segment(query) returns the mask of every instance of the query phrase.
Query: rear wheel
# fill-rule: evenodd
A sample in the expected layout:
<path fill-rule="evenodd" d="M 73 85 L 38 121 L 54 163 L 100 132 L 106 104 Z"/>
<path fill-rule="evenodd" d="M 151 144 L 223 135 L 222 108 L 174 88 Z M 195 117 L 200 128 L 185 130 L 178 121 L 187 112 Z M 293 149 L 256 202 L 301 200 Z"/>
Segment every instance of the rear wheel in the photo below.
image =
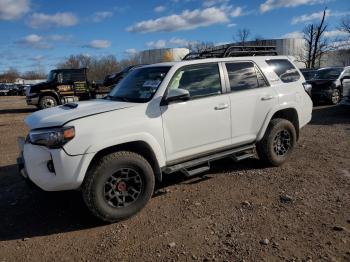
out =
<path fill-rule="evenodd" d="M 58 105 L 58 103 L 55 97 L 48 95 L 41 97 L 39 101 L 39 107 L 40 109 L 44 109 L 54 107 Z"/>
<path fill-rule="evenodd" d="M 285 119 L 272 119 L 268 127 L 262 140 L 257 143 L 257 151 L 259 158 L 267 164 L 271 166 L 279 166 L 283 164 L 289 157 L 296 144 L 296 131 L 294 125 L 289 121 Z"/>
<path fill-rule="evenodd" d="M 339 103 L 341 98 L 340 91 L 338 89 L 334 89 L 332 92 L 331 99 L 330 97 L 330 102 L 334 105 L 338 104 Z"/>
<path fill-rule="evenodd" d="M 138 212 L 144 207 L 151 197 L 153 193 L 155 181 L 153 170 L 147 160 L 135 153 L 126 151 L 120 151 L 103 157 L 88 173 L 85 179 L 82 189 L 83 197 L 86 204 L 92 213 L 101 220 L 108 222 L 116 222 L 130 217 Z"/>

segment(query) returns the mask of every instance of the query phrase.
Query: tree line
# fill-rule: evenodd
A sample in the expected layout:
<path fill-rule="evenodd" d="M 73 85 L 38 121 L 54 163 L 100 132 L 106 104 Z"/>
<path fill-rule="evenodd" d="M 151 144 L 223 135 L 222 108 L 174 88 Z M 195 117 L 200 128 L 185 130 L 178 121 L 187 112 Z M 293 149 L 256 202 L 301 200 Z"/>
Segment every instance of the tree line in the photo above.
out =
<path fill-rule="evenodd" d="M 47 76 L 45 71 L 39 70 L 33 70 L 22 73 L 21 73 L 15 68 L 11 67 L 0 75 L 0 83 L 11 83 L 16 81 L 16 79 L 20 78 L 28 80 L 42 79 L 46 79 Z"/>
<path fill-rule="evenodd" d="M 346 65 L 350 64 L 350 17 L 344 17 L 341 21 L 337 29 L 348 34 L 343 39 L 336 39 L 337 45 L 329 42 L 325 34 L 328 27 L 326 20 L 327 16 L 327 8 L 324 8 L 320 21 L 305 26 L 303 32 L 303 37 L 305 41 L 305 50 L 301 50 L 299 55 L 296 57 L 298 61 L 304 63 L 306 68 L 315 68 L 320 67 L 322 59 L 327 52 L 335 50 L 339 60 L 342 64 Z M 71 55 L 57 64 L 56 68 L 88 68 L 88 79 L 92 81 L 103 80 L 106 75 L 120 71 L 125 67 L 139 63 L 139 58 L 137 54 L 128 56 L 128 58 L 118 61 L 114 55 L 110 55 L 99 57 L 80 54 L 76 55 Z M 33 70 L 23 73 L 14 68 L 11 68 L 0 74 L 0 82 L 14 82 L 17 78 L 21 78 L 29 80 L 36 79 L 46 79 L 47 73 L 42 70 Z M 237 32 L 233 39 L 237 44 L 244 45 L 250 40 L 257 41 L 265 39 L 259 35 L 252 38 L 250 30 L 246 28 L 237 29 Z M 209 49 L 214 46 L 214 42 L 204 42 L 197 41 L 189 43 L 186 47 L 192 52 L 201 52 Z"/>

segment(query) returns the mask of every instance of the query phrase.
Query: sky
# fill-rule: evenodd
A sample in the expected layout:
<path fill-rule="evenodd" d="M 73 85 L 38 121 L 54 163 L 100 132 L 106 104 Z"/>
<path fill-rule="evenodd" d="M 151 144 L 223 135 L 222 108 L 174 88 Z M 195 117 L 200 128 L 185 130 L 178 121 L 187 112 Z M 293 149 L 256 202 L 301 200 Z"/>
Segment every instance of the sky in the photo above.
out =
<path fill-rule="evenodd" d="M 337 29 L 341 17 L 350 15 L 350 0 L 166 0 L 129 1 L 115 0 L 100 0 L 96 1 L 78 0 L 0 0 L 0 72 L 4 71 L 13 66 L 22 72 L 41 69 L 46 71 L 54 68 L 62 60 L 72 54 L 81 54 L 92 56 L 115 55 L 119 60 L 128 57 L 136 52 L 148 49 L 170 47 L 185 47 L 188 43 L 197 41 L 212 42 L 216 44 L 232 42 L 237 38 L 237 30 L 247 28 L 251 33 L 251 38 L 258 37 L 266 38 L 302 37 L 301 32 L 306 24 L 316 22 L 320 19 L 323 9 L 327 6 L 327 21 L 328 25 L 326 36 L 331 41 L 341 38 L 345 34 Z"/>

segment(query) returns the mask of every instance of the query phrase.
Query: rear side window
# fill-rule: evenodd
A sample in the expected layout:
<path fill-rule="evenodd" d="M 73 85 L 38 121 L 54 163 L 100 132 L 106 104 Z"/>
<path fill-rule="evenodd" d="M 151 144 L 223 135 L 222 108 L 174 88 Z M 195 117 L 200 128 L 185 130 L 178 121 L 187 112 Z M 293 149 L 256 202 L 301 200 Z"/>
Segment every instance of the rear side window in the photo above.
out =
<path fill-rule="evenodd" d="M 226 63 L 226 67 L 228 74 L 230 85 L 231 91 L 239 91 L 253 89 L 260 87 L 268 86 L 262 74 L 258 68 L 251 62 L 236 62 L 234 63 Z"/>
<path fill-rule="evenodd" d="M 278 75 L 282 82 L 286 83 L 298 81 L 300 79 L 300 75 L 297 70 L 292 64 L 291 62 L 285 59 L 270 59 L 272 60 L 267 60 L 266 62 L 271 68 L 272 66 L 273 71 Z"/>

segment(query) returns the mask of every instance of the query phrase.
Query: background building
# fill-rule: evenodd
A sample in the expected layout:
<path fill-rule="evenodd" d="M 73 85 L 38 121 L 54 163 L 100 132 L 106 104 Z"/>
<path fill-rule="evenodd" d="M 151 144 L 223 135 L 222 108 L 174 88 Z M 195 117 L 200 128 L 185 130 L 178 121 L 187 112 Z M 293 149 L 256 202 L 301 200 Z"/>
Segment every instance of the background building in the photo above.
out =
<path fill-rule="evenodd" d="M 162 62 L 177 61 L 181 61 L 183 57 L 187 55 L 190 51 L 186 48 L 166 48 L 162 49 L 156 49 L 141 51 L 140 54 L 140 63 L 143 64 L 150 64 Z"/>

